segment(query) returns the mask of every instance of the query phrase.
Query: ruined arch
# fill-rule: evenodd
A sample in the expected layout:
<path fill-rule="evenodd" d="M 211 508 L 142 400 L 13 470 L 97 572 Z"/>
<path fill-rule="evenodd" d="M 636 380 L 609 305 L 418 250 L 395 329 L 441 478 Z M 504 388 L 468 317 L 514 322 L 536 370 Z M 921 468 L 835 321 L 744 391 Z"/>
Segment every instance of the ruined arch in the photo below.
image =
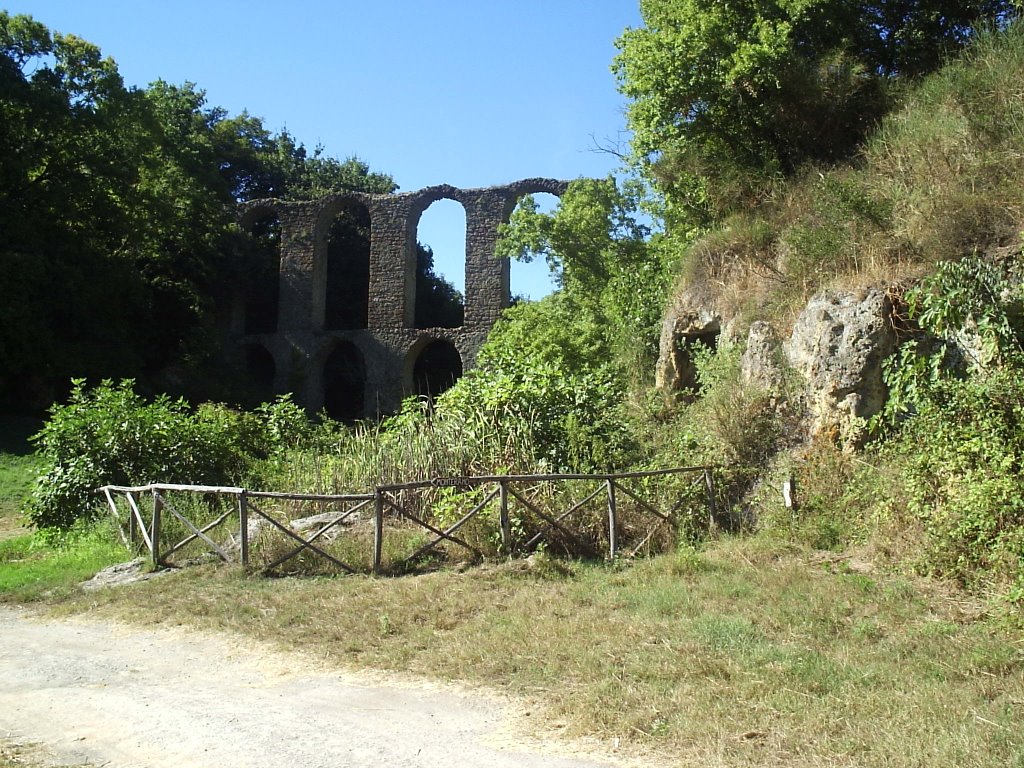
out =
<path fill-rule="evenodd" d="M 537 300 L 557 289 L 557 278 L 552 273 L 546 259 L 539 257 L 529 262 L 511 261 L 509 269 L 509 291 L 511 302 L 515 303 L 522 300 Z M 550 213 L 562 202 L 559 192 L 541 188 L 539 189 L 528 189 L 511 197 L 503 223 L 508 223 L 516 211 L 530 197 L 539 213 Z"/>
<path fill-rule="evenodd" d="M 341 401 L 358 403 L 358 396 L 343 398 L 340 391 L 356 392 L 353 370 L 364 377 L 362 416 L 390 413 L 399 409 L 402 396 L 418 391 L 435 395 L 473 365 L 477 351 L 509 300 L 509 260 L 494 258 L 499 228 L 522 194 L 533 192 L 563 193 L 568 182 L 543 179 L 530 179 L 506 185 L 477 189 L 461 189 L 445 185 L 413 192 L 382 195 L 352 192 L 307 201 L 257 200 L 241 204 L 239 220 L 245 232 L 262 216 L 275 215 L 278 266 L 276 326 L 273 332 L 261 331 L 259 325 L 245 324 L 241 304 L 235 301 L 225 336 L 226 352 L 231 356 L 253 341 L 272 351 L 276 365 L 274 380 L 279 391 L 293 391 L 298 402 L 314 412 L 331 399 L 331 409 L 345 417 L 355 415 L 356 405 L 343 406 Z M 462 327 L 426 331 L 414 328 L 415 248 L 417 225 L 423 211 L 438 199 L 451 199 L 464 206 L 466 219 L 465 312 Z M 370 248 L 367 320 L 364 328 L 325 328 L 331 226 L 339 211 L 352 203 L 363 205 L 369 216 Z M 246 283 L 247 260 L 239 266 L 239 283 Z M 345 341 L 348 352 L 335 351 Z"/>
<path fill-rule="evenodd" d="M 322 211 L 318 225 L 318 241 L 322 244 L 315 260 L 317 273 L 315 285 L 324 292 L 314 300 L 314 311 L 318 316 L 322 311 L 322 327 L 326 330 L 355 330 L 368 328 L 369 322 L 369 307 L 372 237 L 372 215 L 367 200 L 354 196 L 335 197 Z"/>
<path fill-rule="evenodd" d="M 353 341 L 341 340 L 334 347 L 326 359 L 323 368 L 323 407 L 329 417 L 341 421 L 350 422 L 363 418 L 366 414 L 365 392 L 366 388 L 366 366 L 363 354 Z"/>
<path fill-rule="evenodd" d="M 447 338 L 425 338 L 418 341 L 409 351 L 406 367 L 407 390 L 415 395 L 431 399 L 435 398 L 451 387 L 463 374 L 463 358 L 455 344 Z"/>
<path fill-rule="evenodd" d="M 242 278 L 243 327 L 246 335 L 277 333 L 280 307 L 279 287 L 282 256 L 282 236 L 283 232 L 281 216 L 274 206 L 262 206 L 249 209 L 243 222 L 243 227 L 249 236 L 245 256 L 244 272 Z"/>
<path fill-rule="evenodd" d="M 418 329 L 435 328 L 459 328 L 465 323 L 465 292 L 466 248 L 468 216 L 465 204 L 456 195 L 440 188 L 435 194 L 424 194 L 417 207 L 411 244 L 412 274 L 414 285 L 411 291 L 407 289 L 406 294 L 412 301 L 412 322 L 409 327 Z M 431 217 L 431 224 L 439 218 L 461 243 L 457 246 L 446 242 L 438 249 L 437 244 L 428 243 L 421 227 L 425 216 Z M 454 256 L 459 263 L 455 273 L 443 274 L 437 259 L 449 259 Z"/>

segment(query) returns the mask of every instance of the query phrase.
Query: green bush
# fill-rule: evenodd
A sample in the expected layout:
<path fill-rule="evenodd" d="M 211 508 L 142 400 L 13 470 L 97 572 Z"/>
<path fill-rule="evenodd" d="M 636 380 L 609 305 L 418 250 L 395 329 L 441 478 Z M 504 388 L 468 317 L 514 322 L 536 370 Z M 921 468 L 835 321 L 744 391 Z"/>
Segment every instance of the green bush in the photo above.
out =
<path fill-rule="evenodd" d="M 84 380 L 75 380 L 68 403 L 51 407 L 49 420 L 33 439 L 45 465 L 27 506 L 32 522 L 39 528 L 69 528 L 78 520 L 95 518 L 102 502 L 95 490 L 104 484 L 131 485 L 155 482 L 202 484 L 239 483 L 255 460 L 298 439 L 297 408 L 287 398 L 263 407 L 258 414 L 245 414 L 217 404 L 205 404 L 194 410 L 184 401 L 161 396 L 149 403 L 134 391 L 130 379 L 116 383 L 105 381 L 93 389 L 87 389 Z"/>
<path fill-rule="evenodd" d="M 874 425 L 877 432 L 890 436 L 882 455 L 902 470 L 907 510 L 922 525 L 926 536 L 920 562 L 923 570 L 955 578 L 974 587 L 991 581 L 1024 584 L 1024 499 L 1020 492 L 1024 479 L 1024 325 L 1021 321 L 1021 285 L 1007 276 L 1015 267 L 975 258 L 940 265 L 936 273 L 907 295 L 911 318 L 918 324 L 917 336 L 896 355 L 884 371 L 891 395 L 886 410 Z"/>
<path fill-rule="evenodd" d="M 962 380 L 948 380 L 935 384 L 917 405 L 917 410 L 897 440 L 888 447 L 889 455 L 903 467 L 908 496 L 908 511 L 921 521 L 928 538 L 921 566 L 926 571 L 952 577 L 973 586 L 1024 579 L 1024 451 L 1024 386 L 1019 369 L 1007 369 Z"/>

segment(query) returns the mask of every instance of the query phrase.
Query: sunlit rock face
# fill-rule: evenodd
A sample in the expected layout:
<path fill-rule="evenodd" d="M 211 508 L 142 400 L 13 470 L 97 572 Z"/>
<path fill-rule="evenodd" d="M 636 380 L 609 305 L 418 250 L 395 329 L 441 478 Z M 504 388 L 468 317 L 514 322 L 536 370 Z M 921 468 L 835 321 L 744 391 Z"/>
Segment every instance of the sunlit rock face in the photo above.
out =
<path fill-rule="evenodd" d="M 887 394 L 882 375 L 882 362 L 892 353 L 897 343 L 892 321 L 893 304 L 886 291 L 877 287 L 854 291 L 825 291 L 813 296 L 796 320 L 791 335 L 785 341 L 767 321 L 755 321 L 749 328 L 739 371 L 743 382 L 775 395 L 778 404 L 791 399 L 789 410 L 806 414 L 801 431 L 803 437 L 830 439 L 849 447 L 857 443 L 863 422 L 883 409 Z M 693 350 L 697 342 L 712 347 L 736 325 L 716 312 L 713 298 L 697 283 L 676 294 L 662 325 L 656 384 L 663 393 L 685 402 L 696 396 L 699 385 Z"/>
<path fill-rule="evenodd" d="M 887 393 L 882 374 L 882 362 L 895 350 L 896 338 L 891 319 L 893 309 L 891 300 L 884 290 L 873 288 L 857 292 L 825 291 L 814 296 L 797 319 L 791 337 L 782 345 L 787 364 L 806 381 L 810 435 L 848 435 L 856 420 L 869 418 L 879 412 L 885 404 Z"/>

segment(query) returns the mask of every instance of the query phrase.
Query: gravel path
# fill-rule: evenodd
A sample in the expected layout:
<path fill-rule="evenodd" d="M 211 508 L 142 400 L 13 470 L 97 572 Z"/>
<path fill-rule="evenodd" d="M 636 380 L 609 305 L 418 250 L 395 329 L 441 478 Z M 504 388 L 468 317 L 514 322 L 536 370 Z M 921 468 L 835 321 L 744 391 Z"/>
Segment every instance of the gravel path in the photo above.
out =
<path fill-rule="evenodd" d="M 40 743 L 62 764 L 83 762 L 114 768 L 234 768 L 289 768 L 447 766 L 586 768 L 616 764 L 588 757 L 568 742 L 530 743 L 512 733 L 512 707 L 498 698 L 446 687 L 400 684 L 381 678 L 313 669 L 299 656 L 263 650 L 222 637 L 175 630 L 147 630 L 113 624 L 39 620 L 20 610 L 0 608 L 0 737 Z"/>

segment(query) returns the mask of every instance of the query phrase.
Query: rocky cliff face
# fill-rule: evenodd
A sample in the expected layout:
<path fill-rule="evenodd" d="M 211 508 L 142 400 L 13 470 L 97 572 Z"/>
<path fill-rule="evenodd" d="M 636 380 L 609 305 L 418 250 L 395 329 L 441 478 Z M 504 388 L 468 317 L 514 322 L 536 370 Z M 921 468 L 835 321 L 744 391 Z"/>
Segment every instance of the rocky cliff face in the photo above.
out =
<path fill-rule="evenodd" d="M 882 376 L 882 363 L 895 348 L 896 339 L 891 320 L 892 304 L 886 292 L 877 288 L 861 292 L 823 292 L 813 297 L 798 318 L 791 336 L 782 346 L 788 365 L 806 381 L 807 400 L 811 416 L 810 433 L 817 436 L 830 431 L 845 436 L 856 419 L 866 419 L 878 413 L 885 404 L 887 393 Z"/>
<path fill-rule="evenodd" d="M 693 347 L 697 342 L 709 347 L 715 347 L 722 330 L 722 319 L 712 305 L 710 296 L 695 285 L 677 295 L 663 322 L 660 340 L 660 350 L 656 373 L 656 385 L 661 391 L 678 393 L 685 398 L 691 396 L 698 386 L 697 372 L 693 357 Z"/>
<path fill-rule="evenodd" d="M 787 367 L 801 385 L 800 397 L 807 415 L 805 429 L 811 437 L 826 437 L 848 445 L 856 440 L 856 423 L 877 414 L 884 405 L 887 393 L 882 377 L 882 363 L 897 346 L 891 318 L 893 307 L 887 292 L 877 287 L 858 291 L 825 291 L 814 296 L 796 320 L 791 335 L 783 341 L 771 324 L 760 320 L 750 326 L 741 370 L 744 381 L 781 396 Z M 712 306 L 698 306 L 702 294 L 689 288 L 678 296 L 664 322 L 657 381 L 664 392 L 683 392 L 696 381 L 696 372 L 687 351 L 695 339 L 713 333 L 716 337 L 728 324 Z"/>

